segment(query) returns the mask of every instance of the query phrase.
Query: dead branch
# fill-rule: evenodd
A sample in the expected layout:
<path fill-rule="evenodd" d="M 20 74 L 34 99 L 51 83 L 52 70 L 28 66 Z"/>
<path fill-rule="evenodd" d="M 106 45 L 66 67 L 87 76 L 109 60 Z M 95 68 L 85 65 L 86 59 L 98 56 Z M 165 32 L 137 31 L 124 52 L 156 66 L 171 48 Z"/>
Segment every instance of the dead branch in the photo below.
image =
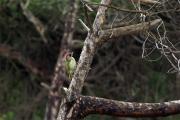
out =
<path fill-rule="evenodd" d="M 178 114 L 180 113 L 180 100 L 166 102 L 158 103 L 146 103 L 128 102 L 118 101 L 114 100 L 101 98 L 88 96 L 79 96 L 77 100 L 74 103 L 72 108 L 71 109 L 75 111 L 72 111 L 72 118 L 73 120 L 78 119 L 76 118 L 81 119 L 90 114 L 101 114 L 114 116 L 123 117 L 162 117 L 171 115 Z"/>
<path fill-rule="evenodd" d="M 162 3 L 157 0 L 132 0 L 133 2 L 143 4 L 160 4 Z"/>
<path fill-rule="evenodd" d="M 121 22 L 116 22 L 112 24 L 111 23 L 109 24 L 105 24 L 102 29 L 104 30 L 109 29 L 120 27 L 128 26 L 129 24 L 129 22 L 123 22 L 119 21 Z"/>
<path fill-rule="evenodd" d="M 144 31 L 148 30 L 155 27 L 156 26 L 161 22 L 163 21 L 161 19 L 158 19 L 148 22 L 141 23 L 133 25 L 126 26 L 122 27 L 114 28 L 106 30 L 103 30 L 99 31 L 99 35 L 101 36 L 102 40 L 109 40 L 111 38 L 117 37 L 125 35 L 136 34 L 141 32 Z"/>
<path fill-rule="evenodd" d="M 29 0 L 28 0 L 26 4 L 25 4 L 21 2 L 20 4 L 22 11 L 24 15 L 35 27 L 37 31 L 40 35 L 44 43 L 47 43 L 48 41 L 48 40 L 45 34 L 46 30 L 46 28 L 44 24 L 35 16 L 33 14 L 30 10 L 27 9 L 28 4 L 27 6 Z"/>

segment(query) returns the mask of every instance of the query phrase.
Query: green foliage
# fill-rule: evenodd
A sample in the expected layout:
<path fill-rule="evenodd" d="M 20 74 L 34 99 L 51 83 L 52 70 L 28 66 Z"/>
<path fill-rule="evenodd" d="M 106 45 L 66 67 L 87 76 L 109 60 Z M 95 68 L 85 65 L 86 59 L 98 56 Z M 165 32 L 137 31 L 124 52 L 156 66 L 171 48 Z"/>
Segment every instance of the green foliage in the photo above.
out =
<path fill-rule="evenodd" d="M 171 116 L 163 118 L 163 120 L 179 120 L 180 116 L 180 115 L 175 115 L 177 116 Z"/>
<path fill-rule="evenodd" d="M 151 76 L 150 77 L 149 84 L 148 82 L 149 86 L 149 90 L 154 90 L 149 92 L 153 93 L 151 92 L 153 92 L 154 95 L 152 96 L 154 100 L 155 101 L 159 101 L 157 100 L 164 98 L 162 99 L 167 99 L 165 98 L 168 91 L 168 84 L 167 84 L 168 82 L 167 75 L 163 74 L 164 73 L 152 72 Z"/>
<path fill-rule="evenodd" d="M 2 103 L 6 106 L 6 105 L 10 106 L 14 106 L 20 104 L 21 102 L 22 97 L 25 97 L 22 95 L 23 87 L 23 81 L 20 80 L 22 80 L 20 76 L 20 73 L 18 71 L 14 72 L 13 69 L 12 70 L 8 70 L 0 73 L 1 78 L 0 79 L 0 84 L 1 82 L 0 89 L 1 89 L 0 94 L 1 94 L 0 101 Z M 17 79 L 14 79 L 15 78 Z M 22 82 L 19 82 L 20 81 Z"/>
<path fill-rule="evenodd" d="M 38 0 L 31 0 L 29 7 L 28 5 L 29 10 L 30 10 L 37 15 L 43 16 L 42 15 L 45 17 L 49 17 L 48 18 L 51 16 L 52 17 L 61 18 L 60 14 L 61 15 L 66 14 L 64 13 L 68 11 L 65 11 L 65 9 L 67 4 L 67 0 L 44 0 L 46 1 Z M 51 13 L 52 14 L 47 14 L 47 13 Z"/>
<path fill-rule="evenodd" d="M 44 115 L 45 111 L 45 108 L 43 107 L 39 108 L 34 112 L 34 113 L 32 117 L 32 120 L 43 120 Z"/>
<path fill-rule="evenodd" d="M 1 70 L 3 69 L 3 71 L 0 72 L 0 103 L 3 103 L 1 104 L 0 105 L 0 114 L 0 120 L 14 120 L 16 116 L 16 112 L 17 114 L 21 109 L 22 108 L 18 106 L 21 106 L 30 105 L 26 103 L 29 101 L 33 102 L 32 101 L 36 95 L 38 90 L 38 86 L 36 82 L 37 82 L 37 77 L 33 77 L 33 75 L 27 75 L 27 73 L 21 74 L 23 73 L 22 69 L 17 68 L 19 67 L 19 66 L 11 61 L 7 61 L 3 64 L 7 66 L 4 66 L 2 65 L 3 61 L 2 57 L 1 59 L 0 58 L 1 62 L 0 68 Z M 38 120 L 42 119 L 44 113 L 44 109 L 45 105 L 42 100 L 42 102 L 39 106 L 38 110 L 33 112 L 33 116 L 32 114 L 34 120 Z M 2 68 L 4 67 L 7 69 L 4 69 Z M 41 105 L 43 104 L 43 108 Z M 8 111 L 11 110 L 13 111 Z"/>
<path fill-rule="evenodd" d="M 10 112 L 10 111 L 2 115 L 0 115 L 0 120 L 14 120 L 15 115 L 14 112 Z"/>
<path fill-rule="evenodd" d="M 6 0 L 0 0 L 0 5 L 2 5 L 6 3 Z"/>

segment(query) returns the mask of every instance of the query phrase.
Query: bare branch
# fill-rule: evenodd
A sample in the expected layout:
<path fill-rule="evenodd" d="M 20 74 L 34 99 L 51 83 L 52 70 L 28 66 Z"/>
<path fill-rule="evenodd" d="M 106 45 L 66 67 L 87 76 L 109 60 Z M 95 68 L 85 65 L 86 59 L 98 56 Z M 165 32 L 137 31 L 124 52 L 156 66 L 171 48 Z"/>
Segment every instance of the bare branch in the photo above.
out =
<path fill-rule="evenodd" d="M 126 102 L 113 100 L 95 97 L 87 96 L 80 96 L 75 102 L 72 108 L 73 109 L 72 114 L 73 115 L 71 119 L 77 119 L 77 118 L 81 119 L 85 117 L 90 114 L 100 114 L 116 116 L 121 117 L 160 117 L 172 115 L 180 113 L 180 100 L 166 102 L 158 103 L 144 103 L 130 102 Z"/>
<path fill-rule="evenodd" d="M 90 29 L 80 18 L 79 20 L 82 25 L 86 30 L 86 31 L 90 31 Z"/>
<path fill-rule="evenodd" d="M 131 23 L 127 22 L 115 22 L 112 24 L 105 24 L 102 29 L 105 30 L 106 29 L 110 29 L 119 27 L 123 27 L 129 25 Z"/>
<path fill-rule="evenodd" d="M 118 37 L 120 36 L 133 34 L 142 32 L 143 31 L 149 30 L 149 29 L 154 27 L 158 25 L 162 20 L 161 19 L 158 19 L 148 22 L 141 23 L 133 25 L 131 25 L 123 27 L 114 28 L 106 30 L 103 30 L 99 31 L 99 35 L 100 35 L 103 41 L 109 40 L 109 38 Z"/>
<path fill-rule="evenodd" d="M 133 2 L 138 3 L 139 2 L 141 4 L 160 4 L 162 3 L 158 1 L 160 0 L 132 0 Z"/>
<path fill-rule="evenodd" d="M 48 39 L 47 39 L 45 34 L 46 30 L 46 28 L 44 24 L 36 17 L 35 17 L 31 11 L 27 9 L 27 5 L 29 4 L 25 4 L 21 2 L 20 4 L 21 8 L 23 11 L 24 16 L 34 25 L 37 31 L 40 35 L 42 39 L 44 42 L 45 43 L 49 42 L 48 41 Z"/>
<path fill-rule="evenodd" d="M 107 9 L 106 7 L 100 6 L 94 22 L 93 27 L 93 33 L 88 33 L 88 35 L 84 43 L 84 46 L 81 55 L 79 59 L 79 63 L 74 74 L 72 81 L 70 85 L 69 89 L 74 92 L 80 93 L 83 86 L 84 81 L 87 75 L 90 68 L 90 66 L 98 44 L 96 43 L 101 40 L 100 39 L 99 36 L 97 36 L 98 31 L 100 30 L 102 25 L 104 24 L 105 20 L 105 12 Z M 107 5 L 111 3 L 111 0 L 102 0 L 102 4 L 107 4 Z"/>

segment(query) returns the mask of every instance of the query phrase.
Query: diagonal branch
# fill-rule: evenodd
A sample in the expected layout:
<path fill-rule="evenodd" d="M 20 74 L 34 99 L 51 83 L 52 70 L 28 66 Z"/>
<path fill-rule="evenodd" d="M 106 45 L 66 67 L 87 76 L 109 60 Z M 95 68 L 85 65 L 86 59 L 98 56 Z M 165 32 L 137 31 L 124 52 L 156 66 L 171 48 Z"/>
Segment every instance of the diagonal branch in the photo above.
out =
<path fill-rule="evenodd" d="M 90 114 L 101 114 L 114 116 L 121 117 L 160 117 L 172 115 L 180 113 L 180 100 L 166 102 L 158 103 L 145 103 L 127 102 L 119 101 L 101 98 L 88 96 L 79 96 L 77 100 L 75 102 L 72 108 L 74 110 L 72 113 L 73 115 L 71 119 L 77 118 L 81 119 L 85 117 Z"/>
<path fill-rule="evenodd" d="M 119 37 L 120 36 L 134 34 L 140 33 L 140 32 L 148 30 L 155 27 L 161 22 L 163 21 L 161 19 L 158 19 L 148 22 L 141 23 L 127 26 L 114 28 L 105 30 L 101 30 L 99 33 L 99 34 L 101 37 L 103 41 L 105 41 L 109 40 L 109 38 Z"/>
<path fill-rule="evenodd" d="M 44 79 L 46 80 L 49 79 L 49 78 L 46 71 L 45 70 L 41 70 L 39 69 L 37 64 L 33 63 L 34 62 L 30 59 L 26 58 L 18 51 L 7 45 L 4 45 L 0 44 L 0 55 L 8 58 L 14 60 L 18 61 L 20 64 L 24 66 L 27 70 L 32 72 L 34 74 L 40 76 Z"/>
<path fill-rule="evenodd" d="M 22 11 L 24 15 L 35 27 L 37 31 L 40 35 L 42 39 L 44 42 L 45 44 L 46 42 L 47 44 L 48 40 L 45 34 L 46 30 L 46 28 L 44 24 L 35 16 L 33 14 L 30 10 L 27 9 L 27 5 L 29 1 L 30 0 L 28 0 L 26 4 L 25 4 L 21 2 L 20 4 Z"/>
<path fill-rule="evenodd" d="M 97 49 L 98 41 L 100 41 L 100 37 L 98 36 L 98 32 L 101 28 L 101 27 L 105 22 L 105 12 L 107 9 L 107 7 L 100 6 L 95 19 L 93 25 L 93 31 L 88 33 L 88 34 L 84 43 L 84 46 L 79 59 L 79 63 L 74 74 L 72 81 L 69 88 L 70 91 L 75 92 L 79 94 L 81 92 L 84 82 L 85 79 L 89 71 L 92 60 L 96 50 Z M 102 2 L 100 3 L 108 5 L 111 3 L 111 0 L 102 0 Z"/>
<path fill-rule="evenodd" d="M 113 22 L 113 25 L 112 23 L 108 24 L 105 24 L 102 29 L 104 30 L 109 29 L 120 27 L 123 27 L 129 25 L 129 22 L 124 22 L 118 21 L 120 22 Z"/>

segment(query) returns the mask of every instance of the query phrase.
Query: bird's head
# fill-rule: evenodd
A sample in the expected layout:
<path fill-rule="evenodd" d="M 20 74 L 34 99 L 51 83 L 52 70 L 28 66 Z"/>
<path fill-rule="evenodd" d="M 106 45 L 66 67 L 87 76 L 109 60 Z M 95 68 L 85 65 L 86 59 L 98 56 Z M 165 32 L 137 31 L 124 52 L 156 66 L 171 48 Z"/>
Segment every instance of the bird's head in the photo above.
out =
<path fill-rule="evenodd" d="M 63 54 L 63 59 L 66 60 L 71 60 L 69 59 L 73 56 L 73 52 L 68 51 L 70 50 L 65 50 Z"/>

